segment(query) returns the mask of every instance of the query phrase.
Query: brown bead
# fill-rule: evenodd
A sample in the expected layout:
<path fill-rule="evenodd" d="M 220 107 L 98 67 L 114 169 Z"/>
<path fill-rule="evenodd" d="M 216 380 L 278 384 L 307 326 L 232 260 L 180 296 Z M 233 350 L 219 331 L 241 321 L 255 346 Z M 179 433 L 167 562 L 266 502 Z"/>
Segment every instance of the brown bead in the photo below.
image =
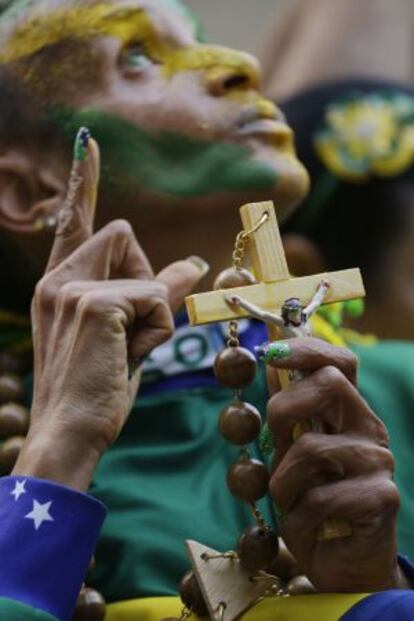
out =
<path fill-rule="evenodd" d="M 269 474 L 264 464 L 256 459 L 250 459 L 244 456 L 230 467 L 227 474 L 227 485 L 231 493 L 238 498 L 246 502 L 252 503 L 258 500 L 267 494 L 269 483 Z"/>
<path fill-rule="evenodd" d="M 214 290 L 221 290 L 241 287 L 251 285 L 257 282 L 253 274 L 244 268 L 236 269 L 238 268 L 228 268 L 219 274 L 215 280 L 214 285 Z"/>
<path fill-rule="evenodd" d="M 25 441 L 25 438 L 20 436 L 16 436 L 9 439 L 1 445 L 0 452 L 0 469 L 3 474 L 9 474 L 12 470 L 15 464 Z"/>
<path fill-rule="evenodd" d="M 267 569 L 268 573 L 277 576 L 285 581 L 291 580 L 291 579 L 299 574 L 299 569 L 296 560 L 287 548 L 282 538 L 279 538 L 279 553 L 273 560 Z"/>
<path fill-rule="evenodd" d="M 25 395 L 25 391 L 23 382 L 17 375 L 9 374 L 4 374 L 0 376 L 0 404 L 11 402 L 19 402 L 23 400 Z"/>
<path fill-rule="evenodd" d="M 0 407 L 0 438 L 2 439 L 17 435 L 24 435 L 27 433 L 29 426 L 29 411 L 21 405 L 14 403 L 8 403 Z"/>
<path fill-rule="evenodd" d="M 278 538 L 276 533 L 270 529 L 258 527 L 258 525 L 247 528 L 241 536 L 238 543 L 238 549 L 241 566 L 250 571 L 264 570 L 278 553 Z"/>
<path fill-rule="evenodd" d="M 296 595 L 315 594 L 316 590 L 309 580 L 303 575 L 299 575 L 290 580 L 286 588 L 287 593 L 292 596 Z"/>
<path fill-rule="evenodd" d="M 225 438 L 233 444 L 241 446 L 248 444 L 254 441 L 260 433 L 262 424 L 260 413 L 255 407 L 246 402 L 236 401 L 223 410 L 220 415 L 219 424 L 220 431 Z"/>
<path fill-rule="evenodd" d="M 106 603 L 102 595 L 98 592 L 90 588 L 84 587 L 82 589 L 77 603 L 72 621 L 102 621 L 105 619 L 106 611 Z"/>
<path fill-rule="evenodd" d="M 225 386 L 234 389 L 241 389 L 246 387 L 253 382 L 256 373 L 257 365 L 254 355 L 247 349 L 240 347 L 228 347 L 221 352 L 216 358 L 214 369 L 215 375 L 218 381 Z"/>
<path fill-rule="evenodd" d="M 31 358 L 31 354 L 21 354 L 5 352 L 0 352 L 0 374 L 11 374 L 20 375 L 28 371 L 30 367 Z"/>
<path fill-rule="evenodd" d="M 162 621 L 180 621 L 180 619 L 176 617 L 167 617 L 169 618 L 164 618 L 160 620 Z"/>
<path fill-rule="evenodd" d="M 204 597 L 200 588 L 197 580 L 193 572 L 189 571 L 185 575 L 180 584 L 179 588 L 179 592 L 184 605 L 200 617 L 208 616 L 208 609 L 205 603 Z"/>

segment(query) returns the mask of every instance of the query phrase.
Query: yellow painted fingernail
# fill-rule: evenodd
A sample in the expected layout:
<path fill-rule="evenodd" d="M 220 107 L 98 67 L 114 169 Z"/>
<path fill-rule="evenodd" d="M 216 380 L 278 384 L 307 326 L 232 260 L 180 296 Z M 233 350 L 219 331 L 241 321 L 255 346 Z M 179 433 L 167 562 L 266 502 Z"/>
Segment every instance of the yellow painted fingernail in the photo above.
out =
<path fill-rule="evenodd" d="M 202 276 L 204 276 L 210 271 L 210 267 L 209 263 L 199 256 L 193 255 L 189 257 L 185 260 L 193 264 L 200 272 Z"/>

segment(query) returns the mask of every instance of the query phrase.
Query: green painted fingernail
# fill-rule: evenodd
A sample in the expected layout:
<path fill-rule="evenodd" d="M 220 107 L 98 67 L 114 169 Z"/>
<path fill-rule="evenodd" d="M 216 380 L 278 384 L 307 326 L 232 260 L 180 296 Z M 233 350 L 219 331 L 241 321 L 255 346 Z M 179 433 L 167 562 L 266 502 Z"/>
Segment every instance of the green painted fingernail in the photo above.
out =
<path fill-rule="evenodd" d="M 80 161 L 84 161 L 88 155 L 88 151 L 89 141 L 91 137 L 91 134 L 88 128 L 82 127 L 78 132 L 75 142 L 74 151 L 74 156 L 75 160 Z"/>
<path fill-rule="evenodd" d="M 263 353 L 262 359 L 267 363 L 277 360 L 288 358 L 292 352 L 291 346 L 287 343 L 277 343 L 270 343 Z"/>

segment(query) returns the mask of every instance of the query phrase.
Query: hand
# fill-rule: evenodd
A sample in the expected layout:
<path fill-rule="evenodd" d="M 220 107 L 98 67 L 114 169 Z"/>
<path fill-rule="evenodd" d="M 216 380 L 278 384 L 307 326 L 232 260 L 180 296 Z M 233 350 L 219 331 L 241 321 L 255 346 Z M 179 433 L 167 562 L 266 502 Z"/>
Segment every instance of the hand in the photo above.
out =
<path fill-rule="evenodd" d="M 61 214 L 47 271 L 37 287 L 32 307 L 35 365 L 34 398 L 28 439 L 14 470 L 14 474 L 31 474 L 53 479 L 80 489 L 87 489 L 99 458 L 119 434 L 127 418 L 138 387 L 140 376 L 139 369 L 131 378 L 129 360 L 140 360 L 154 348 L 170 337 L 173 331 L 173 313 L 204 274 L 194 261 L 181 261 L 171 265 L 155 277 L 147 260 L 128 222 L 115 220 L 93 236 L 92 231 L 98 181 L 99 151 L 95 142 L 90 139 L 85 159 L 75 161 L 70 181 L 68 197 Z"/>
<path fill-rule="evenodd" d="M 282 515 L 281 533 L 303 572 L 320 592 L 370 592 L 403 586 L 397 563 L 396 544 L 396 518 L 399 505 L 399 495 L 393 480 L 393 458 L 388 448 L 388 434 L 383 424 L 373 413 L 356 389 L 357 360 L 348 350 L 337 348 L 317 339 L 306 338 L 288 340 L 291 351 L 289 356 L 271 363 L 274 368 L 299 370 L 308 374 L 305 378 L 273 396 L 268 405 L 269 427 L 274 436 L 277 457 L 270 487 L 270 491 Z M 345 519 L 352 527 L 352 536 L 319 542 L 317 534 L 322 524 L 329 518 Z M 310 422 L 311 417 L 320 419 L 328 433 L 306 433 L 293 444 L 292 435 L 296 423 Z M 271 368 L 270 375 L 276 372 Z"/>

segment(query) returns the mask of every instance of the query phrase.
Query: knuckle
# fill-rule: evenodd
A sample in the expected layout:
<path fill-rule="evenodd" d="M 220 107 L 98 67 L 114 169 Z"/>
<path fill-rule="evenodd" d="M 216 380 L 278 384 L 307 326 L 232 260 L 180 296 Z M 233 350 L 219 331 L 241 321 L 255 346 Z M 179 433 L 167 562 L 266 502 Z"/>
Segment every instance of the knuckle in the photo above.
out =
<path fill-rule="evenodd" d="M 49 308 L 54 306 L 56 299 L 57 295 L 57 291 L 55 286 L 52 280 L 45 277 L 40 280 L 36 286 L 35 290 L 34 299 L 39 303 L 41 307 L 45 308 Z"/>
<path fill-rule="evenodd" d="M 395 460 L 393 455 L 391 451 L 387 449 L 383 448 L 381 450 L 383 453 L 383 458 L 384 468 L 392 474 L 394 473 L 395 467 Z"/>
<path fill-rule="evenodd" d="M 311 512 L 318 511 L 318 509 L 326 503 L 326 495 L 324 492 L 323 488 L 319 487 L 313 487 L 306 492 L 305 497 L 305 505 L 308 511 Z"/>
<path fill-rule="evenodd" d="M 358 357 L 349 350 L 344 348 L 343 351 L 344 365 L 349 375 L 353 377 L 356 375 L 358 368 L 359 362 Z"/>
<path fill-rule="evenodd" d="M 92 292 L 85 292 L 80 298 L 78 303 L 78 307 L 81 314 L 87 318 L 91 317 L 94 318 L 98 315 L 103 312 L 102 305 L 101 305 L 99 296 Z"/>
<path fill-rule="evenodd" d="M 387 449 L 390 444 L 390 438 L 389 433 L 386 427 L 382 421 L 374 415 L 374 423 L 376 427 L 375 434 L 377 436 L 377 440 L 380 446 Z"/>
<path fill-rule="evenodd" d="M 327 366 L 320 370 L 318 374 L 318 379 L 320 384 L 323 388 L 328 390 L 332 393 L 335 394 L 343 392 L 347 384 L 347 380 L 341 371 L 337 367 L 331 366 Z"/>
<path fill-rule="evenodd" d="M 317 459 L 323 457 L 323 451 L 321 451 L 321 434 L 311 433 L 313 432 L 309 432 L 302 435 L 295 443 L 295 450 L 300 454 L 302 459 L 303 459 L 304 463 L 308 463 Z"/>
<path fill-rule="evenodd" d="M 59 300 L 63 306 L 67 307 L 71 307 L 77 304 L 80 296 L 78 288 L 71 282 L 64 284 L 61 288 L 59 292 Z"/>
<path fill-rule="evenodd" d="M 128 237 L 132 235 L 133 231 L 131 224 L 126 220 L 122 219 L 118 219 L 113 221 L 108 225 L 109 233 L 113 236 L 124 238 L 124 237 Z"/>
<path fill-rule="evenodd" d="M 393 514 L 397 513 L 399 509 L 400 505 L 400 495 L 397 487 L 391 479 L 386 479 L 382 484 L 378 490 L 377 496 L 380 507 L 381 512 L 385 512 Z"/>

